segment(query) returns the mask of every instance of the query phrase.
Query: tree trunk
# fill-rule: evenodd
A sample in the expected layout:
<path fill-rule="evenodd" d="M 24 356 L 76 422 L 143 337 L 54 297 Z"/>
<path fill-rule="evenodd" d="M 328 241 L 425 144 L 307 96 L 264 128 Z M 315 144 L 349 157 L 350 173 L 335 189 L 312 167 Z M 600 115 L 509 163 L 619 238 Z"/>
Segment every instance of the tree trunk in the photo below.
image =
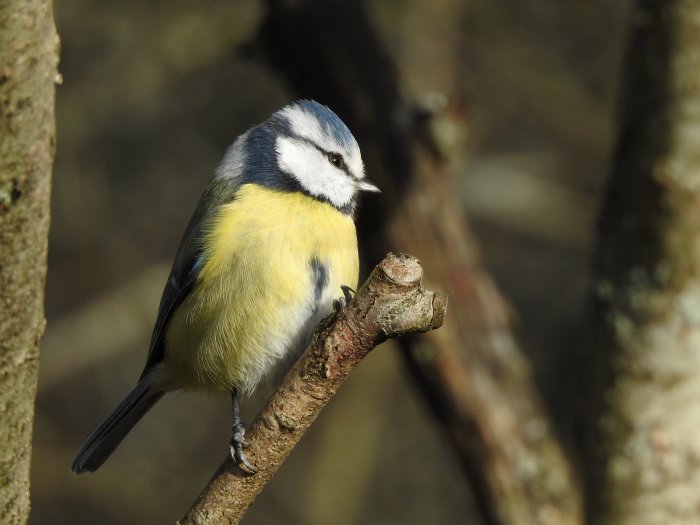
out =
<path fill-rule="evenodd" d="M 38 347 L 45 325 L 43 305 L 49 219 L 50 177 L 53 159 L 55 137 L 54 116 L 54 84 L 57 80 L 58 43 L 51 0 L 15 1 L 0 2 L 0 440 L 2 451 L 0 455 L 0 524 L 24 524 L 29 515 L 29 473 L 34 406 L 38 366 Z"/>
<path fill-rule="evenodd" d="M 613 170 L 602 212 L 596 263 L 589 362 L 595 364 L 586 382 L 590 387 L 585 445 L 590 524 L 698 524 L 700 512 L 700 276 L 700 1 L 649 0 L 637 2 L 622 94 L 621 130 Z"/>

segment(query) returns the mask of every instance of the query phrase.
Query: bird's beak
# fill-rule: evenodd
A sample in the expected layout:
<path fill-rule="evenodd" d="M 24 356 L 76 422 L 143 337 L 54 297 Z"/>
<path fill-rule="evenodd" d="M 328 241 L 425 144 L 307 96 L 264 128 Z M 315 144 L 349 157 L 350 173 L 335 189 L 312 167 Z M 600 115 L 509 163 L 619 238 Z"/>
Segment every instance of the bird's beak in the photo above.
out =
<path fill-rule="evenodd" d="M 382 191 L 377 187 L 377 186 L 370 182 L 366 180 L 360 180 L 357 184 L 357 188 L 361 191 L 373 192 L 378 193 Z"/>

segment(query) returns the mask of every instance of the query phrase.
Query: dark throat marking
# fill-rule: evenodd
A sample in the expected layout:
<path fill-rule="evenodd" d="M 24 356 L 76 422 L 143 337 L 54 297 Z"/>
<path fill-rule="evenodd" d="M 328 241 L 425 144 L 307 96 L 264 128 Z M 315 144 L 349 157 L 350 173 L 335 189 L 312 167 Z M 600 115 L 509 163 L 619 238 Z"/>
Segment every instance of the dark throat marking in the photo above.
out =
<path fill-rule="evenodd" d="M 310 264 L 314 286 L 314 295 L 316 304 L 318 304 L 326 287 L 328 284 L 328 269 L 326 265 L 322 264 L 318 258 L 312 257 L 309 264 Z"/>

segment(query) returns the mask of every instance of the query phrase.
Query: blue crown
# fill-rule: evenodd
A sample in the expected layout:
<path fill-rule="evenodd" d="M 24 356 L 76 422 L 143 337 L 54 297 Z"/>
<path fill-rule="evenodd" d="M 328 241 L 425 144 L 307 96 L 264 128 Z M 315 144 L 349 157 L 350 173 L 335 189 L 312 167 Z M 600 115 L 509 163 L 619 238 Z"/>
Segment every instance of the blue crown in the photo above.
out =
<path fill-rule="evenodd" d="M 291 105 L 297 107 L 314 116 L 319 122 L 324 130 L 339 143 L 349 148 L 355 143 L 355 138 L 341 119 L 328 107 L 312 100 L 300 100 Z"/>

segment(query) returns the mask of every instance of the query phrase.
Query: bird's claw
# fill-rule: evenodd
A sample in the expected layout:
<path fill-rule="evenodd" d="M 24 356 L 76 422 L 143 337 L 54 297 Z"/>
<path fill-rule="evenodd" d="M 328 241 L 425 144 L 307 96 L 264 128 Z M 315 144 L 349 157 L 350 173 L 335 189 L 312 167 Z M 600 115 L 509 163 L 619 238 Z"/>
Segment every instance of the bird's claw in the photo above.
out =
<path fill-rule="evenodd" d="M 355 290 L 345 285 L 341 285 L 340 287 L 343 293 L 343 297 L 338 298 L 333 301 L 333 306 L 336 314 L 343 310 L 352 299 L 354 294 L 356 294 Z"/>
<path fill-rule="evenodd" d="M 244 438 L 245 434 L 245 429 L 243 425 L 235 427 L 230 443 L 230 455 L 236 465 L 243 470 L 250 474 L 255 474 L 259 470 L 253 466 L 247 458 L 242 449 L 248 446 L 248 445 Z"/>

